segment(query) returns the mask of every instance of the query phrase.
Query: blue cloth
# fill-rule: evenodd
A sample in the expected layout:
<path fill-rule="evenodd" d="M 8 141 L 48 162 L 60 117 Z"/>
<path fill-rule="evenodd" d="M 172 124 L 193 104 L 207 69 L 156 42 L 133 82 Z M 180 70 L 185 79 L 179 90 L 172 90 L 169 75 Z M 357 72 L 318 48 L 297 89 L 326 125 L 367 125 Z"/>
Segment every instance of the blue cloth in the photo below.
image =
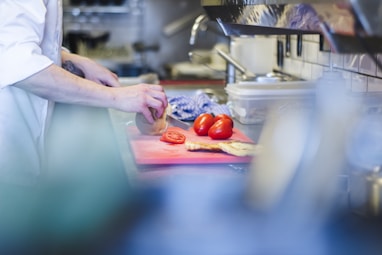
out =
<path fill-rule="evenodd" d="M 172 108 L 172 114 L 180 120 L 187 121 L 192 121 L 199 115 L 203 113 L 210 113 L 216 115 L 224 113 L 224 114 L 231 115 L 230 111 L 228 106 L 224 104 L 219 104 L 211 100 L 207 94 L 202 93 L 191 97 L 185 96 L 181 96 L 169 97 L 168 101 Z"/>

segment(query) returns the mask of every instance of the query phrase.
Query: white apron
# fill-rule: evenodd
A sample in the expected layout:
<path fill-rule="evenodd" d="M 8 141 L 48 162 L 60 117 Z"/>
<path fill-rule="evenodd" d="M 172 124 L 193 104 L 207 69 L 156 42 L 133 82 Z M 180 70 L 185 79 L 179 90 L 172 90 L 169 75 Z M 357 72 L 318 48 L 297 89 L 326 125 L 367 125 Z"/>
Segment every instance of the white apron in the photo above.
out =
<path fill-rule="evenodd" d="M 44 136 L 52 104 L 47 100 L 13 86 L 13 84 L 26 78 L 44 69 L 54 63 L 61 66 L 62 18 L 62 7 L 61 0 L 0 0 L 0 7 L 0 139 L 0 182 L 27 185 L 33 185 L 38 180 L 43 166 L 44 144 Z"/>

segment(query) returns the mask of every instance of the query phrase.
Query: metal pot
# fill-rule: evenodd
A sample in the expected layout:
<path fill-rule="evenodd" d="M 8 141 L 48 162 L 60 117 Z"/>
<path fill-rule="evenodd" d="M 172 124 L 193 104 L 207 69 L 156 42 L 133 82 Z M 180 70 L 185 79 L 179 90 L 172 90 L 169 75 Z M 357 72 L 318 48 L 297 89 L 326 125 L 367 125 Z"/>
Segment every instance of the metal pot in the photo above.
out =
<path fill-rule="evenodd" d="M 368 191 L 367 189 L 368 195 L 368 211 L 371 215 L 376 216 L 381 215 L 382 209 L 381 201 L 382 195 L 382 185 L 381 166 L 377 166 L 372 173 L 367 176 L 366 175 L 366 180 Z"/>
<path fill-rule="evenodd" d="M 347 153 L 350 163 L 355 168 L 352 170 L 350 190 L 350 200 L 352 209 L 371 216 L 380 216 L 382 212 L 382 145 L 381 141 L 382 137 L 382 115 L 378 114 L 365 114 L 359 121 L 355 127 L 350 140 Z"/>
<path fill-rule="evenodd" d="M 382 212 L 382 177 L 380 171 L 381 167 L 374 167 L 376 168 L 372 171 L 361 169 L 357 169 L 350 175 L 349 194 L 349 205 L 351 210 L 358 214 L 366 216 L 373 216 L 371 217 L 381 216 Z"/>

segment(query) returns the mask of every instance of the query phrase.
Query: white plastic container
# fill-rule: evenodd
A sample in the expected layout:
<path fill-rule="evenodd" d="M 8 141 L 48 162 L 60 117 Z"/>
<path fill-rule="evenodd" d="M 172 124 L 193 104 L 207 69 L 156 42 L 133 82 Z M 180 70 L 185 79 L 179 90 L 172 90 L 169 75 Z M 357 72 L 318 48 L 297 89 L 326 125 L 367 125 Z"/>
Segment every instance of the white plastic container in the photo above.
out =
<path fill-rule="evenodd" d="M 240 60 L 239 62 L 251 72 L 257 74 L 264 74 L 272 71 L 276 64 L 275 58 L 276 52 L 277 38 L 274 36 L 261 36 L 258 35 L 246 37 L 244 36 L 238 37 L 231 37 L 231 44 L 230 53 L 234 59 Z"/>
<path fill-rule="evenodd" d="M 310 107 L 314 104 L 315 92 L 314 82 L 306 81 L 295 81 L 291 82 L 263 83 L 244 84 L 227 84 L 226 91 L 228 95 L 228 101 L 230 105 L 233 117 L 243 124 L 260 124 L 265 121 L 269 107 L 274 106 L 278 107 L 280 113 L 292 108 L 294 109 Z"/>

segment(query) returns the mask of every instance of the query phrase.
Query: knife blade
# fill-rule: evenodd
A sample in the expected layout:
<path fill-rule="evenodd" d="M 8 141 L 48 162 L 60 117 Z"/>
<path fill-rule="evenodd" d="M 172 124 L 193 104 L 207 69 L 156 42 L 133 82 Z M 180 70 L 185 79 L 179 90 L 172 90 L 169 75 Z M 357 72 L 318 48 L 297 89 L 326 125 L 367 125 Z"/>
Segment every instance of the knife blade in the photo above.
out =
<path fill-rule="evenodd" d="M 167 119 L 168 123 L 172 126 L 175 126 L 181 128 L 185 130 L 189 130 L 190 126 L 188 123 L 182 121 L 171 115 L 167 115 Z"/>

